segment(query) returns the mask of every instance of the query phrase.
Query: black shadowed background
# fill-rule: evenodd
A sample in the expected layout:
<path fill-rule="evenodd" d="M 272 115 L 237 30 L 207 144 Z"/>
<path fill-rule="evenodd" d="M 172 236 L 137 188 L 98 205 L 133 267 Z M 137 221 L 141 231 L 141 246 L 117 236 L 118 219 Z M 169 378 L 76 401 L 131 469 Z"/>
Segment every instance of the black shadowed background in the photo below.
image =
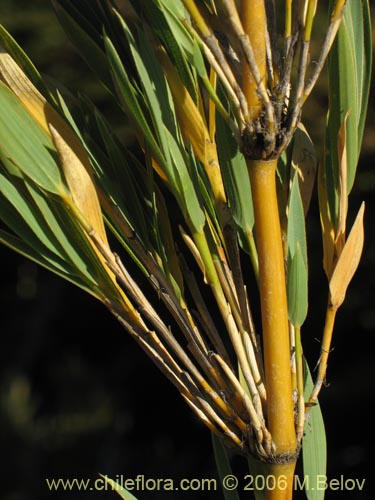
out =
<path fill-rule="evenodd" d="M 144 479 L 189 479 L 216 478 L 209 433 L 194 416 L 173 388 L 103 306 L 79 290 L 5 248 L 0 247 L 0 497 L 6 500 L 34 500 L 76 498 L 105 499 L 117 498 L 115 493 L 81 489 L 50 491 L 46 480 L 72 479 L 96 481 L 100 472 L 118 480 L 144 475 Z M 375 319 L 374 297 L 375 219 L 375 87 L 373 83 L 363 150 L 355 185 L 350 198 L 350 226 L 362 200 L 366 201 L 365 230 L 366 241 L 362 261 L 338 315 L 326 386 L 320 399 L 325 420 L 328 445 L 328 479 L 365 481 L 363 490 L 327 491 L 326 498 L 371 499 L 375 490 L 371 471 L 374 465 L 372 424 L 375 399 L 373 378 Z M 0 21 L 20 43 L 40 70 L 58 80 L 70 89 L 88 94 L 119 127 L 125 126 L 114 116 L 104 93 L 61 30 L 48 0 L 0 0 Z M 310 313 L 303 330 L 305 353 L 311 366 L 317 362 L 326 298 L 326 283 L 321 264 L 322 256 L 317 198 L 315 193 L 308 224 L 308 236 L 310 268 Z M 316 142 L 321 144 L 324 127 L 326 99 L 323 79 L 306 108 L 304 122 Z M 220 491 L 170 492 L 157 491 L 157 482 L 149 482 L 149 491 L 133 492 L 139 499 L 222 498 Z M 239 474 L 246 474 L 239 461 Z"/>

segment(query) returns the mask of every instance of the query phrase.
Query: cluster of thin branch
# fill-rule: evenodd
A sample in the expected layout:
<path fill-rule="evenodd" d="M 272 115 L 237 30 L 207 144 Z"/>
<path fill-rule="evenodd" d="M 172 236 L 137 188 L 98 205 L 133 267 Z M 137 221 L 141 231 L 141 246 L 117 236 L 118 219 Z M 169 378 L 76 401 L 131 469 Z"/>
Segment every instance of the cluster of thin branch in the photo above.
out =
<path fill-rule="evenodd" d="M 96 58 L 106 63 L 103 80 L 136 125 L 136 134 L 144 164 L 123 150 L 94 106 L 88 106 L 98 144 L 79 129 L 62 96 L 50 94 L 35 69 L 5 31 L 0 31 L 2 42 L 16 58 L 17 62 L 4 50 L 0 55 L 0 97 L 5 108 L 15 110 L 14 130 L 32 129 L 35 146 L 30 153 L 14 139 L 15 131 L 6 131 L 2 148 L 0 181 L 8 190 L 1 206 L 2 215 L 12 232 L 0 231 L 0 240 L 73 282 L 103 301 L 172 383 L 200 419 L 229 446 L 266 462 L 294 460 L 301 444 L 306 414 L 303 359 L 299 328 L 304 319 L 288 323 L 287 299 L 284 305 L 285 355 L 288 380 L 292 382 L 293 395 L 287 391 L 293 440 L 290 457 L 282 457 L 275 444 L 270 415 L 272 405 L 263 338 L 253 321 L 251 294 L 246 285 L 239 237 L 240 231 L 246 232 L 246 244 L 256 279 L 261 283 L 252 223 L 237 224 L 232 204 L 216 137 L 220 114 L 226 132 L 233 133 L 236 151 L 241 150 L 246 160 L 259 162 L 261 168 L 272 163 L 271 182 L 274 216 L 267 230 L 271 233 L 280 222 L 275 182 L 277 161 L 293 138 L 299 124 L 302 107 L 316 83 L 338 29 L 346 0 L 333 2 L 330 20 L 317 62 L 309 72 L 310 43 L 318 0 L 284 0 L 284 31 L 279 38 L 275 0 L 252 2 L 264 9 L 265 54 L 263 71 L 235 0 L 183 0 L 182 20 L 161 1 L 141 2 L 143 9 L 154 7 L 163 24 L 169 14 L 176 33 L 189 37 L 189 50 L 199 49 L 194 63 L 181 51 L 175 59 L 193 75 L 195 102 L 174 66 L 173 53 L 177 41 L 164 44 L 162 28 L 157 29 L 135 9 L 135 1 L 95 0 L 102 17 L 99 31 L 86 20 L 90 28 L 80 40 L 89 41 L 84 53 L 95 67 Z M 317 381 L 307 406 L 314 405 L 324 379 L 335 313 L 341 303 L 360 256 L 363 208 L 354 232 L 345 243 L 345 222 L 335 231 L 327 216 L 324 222 L 332 258 L 329 262 L 330 301 Z M 142 288 L 107 242 L 103 213 L 116 237 L 146 276 L 154 296 Z M 295 193 L 295 216 L 300 222 L 300 244 L 305 246 L 304 208 L 297 175 L 293 170 L 283 184 L 289 198 Z M 278 234 L 281 286 L 286 293 L 284 261 L 288 259 L 290 242 L 285 222 L 283 238 Z M 53 0 L 56 9 L 73 32 L 78 29 L 73 17 L 81 18 L 79 11 Z M 248 187 L 237 186 L 244 177 L 236 178 L 235 197 L 246 196 L 246 210 L 252 209 L 248 164 L 243 162 Z M 160 185 L 172 193 L 171 210 L 178 206 L 182 225 L 170 218 Z M 123 198 L 105 167 L 113 162 L 115 166 L 111 172 L 128 182 L 135 193 L 124 187 Z M 297 245 L 297 257 L 307 290 L 307 257 Z M 243 81 L 245 71 L 249 71 L 256 99 L 251 103 Z M 342 189 L 341 219 L 346 221 L 347 191 Z M 40 254 L 39 235 L 46 231 L 46 249 Z M 289 199 L 280 217 L 292 219 Z M 87 16 L 96 19 L 91 3 L 86 1 Z M 261 210 L 267 211 L 268 199 L 260 200 Z M 16 63 L 25 64 L 30 80 Z M 59 162 L 45 152 L 54 149 Z M 307 291 L 302 309 L 307 309 Z M 27 220 L 32 230 L 18 219 Z M 184 250 L 178 251 L 177 237 Z M 40 158 L 48 165 L 43 171 Z M 151 213 L 151 230 L 147 225 Z M 56 236 L 50 228 L 60 230 Z"/>
<path fill-rule="evenodd" d="M 220 31 L 215 30 L 217 15 L 213 10 L 210 2 L 202 2 L 199 10 L 194 0 L 184 0 L 185 5 L 195 23 L 191 29 L 199 43 L 210 65 L 214 68 L 230 99 L 237 121 L 234 127 L 238 137 L 242 136 L 244 153 L 248 156 L 266 158 L 279 157 L 289 144 L 301 117 L 302 106 L 310 94 L 320 75 L 338 30 L 347 0 L 337 0 L 332 11 L 331 18 L 319 56 L 311 74 L 307 79 L 307 73 L 312 29 L 318 1 L 304 0 L 285 0 L 285 24 L 281 47 L 276 24 L 276 0 L 267 0 L 265 4 L 267 21 L 266 34 L 267 80 L 262 78 L 250 40 L 243 27 L 235 0 L 222 0 L 218 2 L 224 13 L 220 18 Z M 256 83 L 258 95 L 264 110 L 260 119 L 252 120 L 247 100 L 241 88 L 241 59 L 248 65 Z"/>
<path fill-rule="evenodd" d="M 249 451 L 264 460 L 272 459 L 274 451 L 272 437 L 267 427 L 267 396 L 265 386 L 260 340 L 255 331 L 247 293 L 242 274 L 235 234 L 229 236 L 231 225 L 226 226 L 224 247 L 218 249 L 222 258 L 213 262 L 220 284 L 211 287 L 239 367 L 240 376 L 217 328 L 217 324 L 203 298 L 196 276 L 181 255 L 179 263 L 193 302 L 192 307 L 179 300 L 158 264 L 123 219 L 121 225 L 129 235 L 138 257 L 149 272 L 150 282 L 184 336 L 188 351 L 155 309 L 121 262 L 98 238 L 94 231 L 89 233 L 138 311 L 136 321 L 132 321 L 114 301 L 106 304 L 180 392 L 191 408 L 212 431 L 243 452 Z M 289 143 L 299 122 L 302 105 L 310 93 L 319 75 L 338 28 L 345 2 L 336 2 L 319 60 L 310 79 L 306 80 L 310 38 L 316 3 L 307 0 L 300 2 L 286 2 L 285 29 L 282 48 L 278 46 L 274 2 L 266 2 L 267 22 L 267 82 L 261 78 L 250 41 L 245 32 L 234 0 L 219 1 L 225 15 L 220 16 L 221 21 L 225 19 L 225 37 L 216 30 L 217 14 L 209 2 L 202 2 L 199 6 L 193 1 L 183 0 L 193 22 L 186 20 L 186 26 L 199 44 L 208 62 L 218 76 L 229 98 L 235 118 L 230 124 L 248 156 L 278 157 Z M 252 120 L 246 99 L 241 89 L 239 62 L 241 57 L 245 58 L 256 83 L 257 91 L 263 110 L 259 119 Z M 207 270 L 193 239 L 181 229 L 183 238 L 204 277 Z M 304 420 L 304 396 L 298 403 L 297 436 L 302 439 Z M 297 74 L 293 81 L 292 73 L 296 66 Z M 292 334 L 292 349 L 296 345 Z M 230 251 L 229 265 L 226 253 Z M 246 143 L 250 139 L 250 150 Z"/>

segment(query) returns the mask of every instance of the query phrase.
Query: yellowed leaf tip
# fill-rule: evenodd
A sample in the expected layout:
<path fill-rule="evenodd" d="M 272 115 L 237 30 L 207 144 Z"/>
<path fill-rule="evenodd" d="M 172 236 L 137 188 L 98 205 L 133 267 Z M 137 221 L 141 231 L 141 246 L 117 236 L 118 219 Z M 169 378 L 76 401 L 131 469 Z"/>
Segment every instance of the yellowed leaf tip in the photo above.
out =
<path fill-rule="evenodd" d="M 340 307 L 344 300 L 348 286 L 359 264 L 364 244 L 364 232 L 363 221 L 365 205 L 366 204 L 362 203 L 348 238 L 335 266 L 329 285 L 330 293 L 330 299 L 332 307 L 336 308 Z"/>
<path fill-rule="evenodd" d="M 64 175 L 72 198 L 74 203 L 88 222 L 96 232 L 103 242 L 107 241 L 101 208 L 91 172 L 88 169 L 81 161 L 67 142 L 63 138 L 53 125 L 49 124 L 51 135 L 59 156 Z"/>

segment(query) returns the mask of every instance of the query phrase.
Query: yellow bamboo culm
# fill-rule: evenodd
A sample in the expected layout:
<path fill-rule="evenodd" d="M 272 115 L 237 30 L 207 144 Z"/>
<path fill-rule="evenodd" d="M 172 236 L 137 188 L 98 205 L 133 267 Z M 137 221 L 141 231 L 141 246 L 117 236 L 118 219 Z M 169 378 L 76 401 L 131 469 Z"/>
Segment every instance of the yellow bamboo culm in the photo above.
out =
<path fill-rule="evenodd" d="M 254 54 L 255 58 L 261 77 L 266 78 L 266 31 L 267 21 L 264 0 L 242 1 L 241 12 L 241 19 L 244 31 L 248 35 Z M 248 104 L 249 110 L 249 118 L 252 122 L 257 119 L 261 113 L 263 107 L 257 92 L 257 85 L 248 64 L 244 58 L 243 65 L 242 88 Z"/>
<path fill-rule="evenodd" d="M 292 387 L 290 363 L 290 348 L 286 291 L 283 251 L 276 192 L 276 160 L 266 161 L 249 160 L 248 164 L 252 187 L 254 210 L 256 225 L 256 238 L 259 261 L 259 279 L 261 302 L 267 398 L 268 403 L 267 408 L 268 423 L 277 454 L 295 452 L 296 444 L 292 398 Z"/>
<path fill-rule="evenodd" d="M 276 483 L 275 487 L 266 491 L 266 500 L 291 500 L 293 491 L 293 476 L 297 454 L 297 444 L 292 396 L 292 377 L 290 363 L 290 345 L 283 249 L 276 191 L 276 171 L 277 161 L 247 160 L 252 190 L 256 232 L 256 240 L 259 259 L 259 280 L 262 320 L 262 330 L 267 399 L 267 424 L 271 434 L 278 463 L 268 463 L 265 470 L 266 474 L 272 476 Z"/>
<path fill-rule="evenodd" d="M 263 467 L 263 472 L 275 480 L 275 487 L 267 490 L 264 497 L 268 500 L 291 500 L 293 492 L 293 477 L 297 453 L 297 442 L 294 419 L 294 411 L 292 397 L 291 351 L 289 334 L 288 313 L 284 259 L 276 186 L 276 178 L 277 158 L 268 161 L 255 159 L 250 150 L 247 156 L 247 162 L 251 184 L 254 212 L 257 251 L 259 260 L 259 281 L 262 321 L 263 348 L 267 398 L 266 419 L 274 447 L 275 461 L 270 456 L 270 462 Z M 243 1 L 241 3 L 241 21 L 253 51 L 260 79 L 266 84 L 267 75 L 266 50 L 267 19 L 264 0 Z M 244 57 L 242 87 L 249 109 L 249 122 L 257 121 L 264 109 L 264 103 L 259 97 L 258 89 L 260 82 L 256 80 Z M 281 479 L 286 482 L 279 484 Z"/>

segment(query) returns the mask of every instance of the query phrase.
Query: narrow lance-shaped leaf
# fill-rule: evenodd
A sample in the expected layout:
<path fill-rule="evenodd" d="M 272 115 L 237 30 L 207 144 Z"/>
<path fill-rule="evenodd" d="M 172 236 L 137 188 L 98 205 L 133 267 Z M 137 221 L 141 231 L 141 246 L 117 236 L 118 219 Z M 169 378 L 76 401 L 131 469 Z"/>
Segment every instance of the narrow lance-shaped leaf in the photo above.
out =
<path fill-rule="evenodd" d="M 307 253 L 305 225 L 304 210 L 300 194 L 299 187 L 298 173 L 295 172 L 292 184 L 288 209 L 288 226 L 287 230 L 288 248 L 288 278 L 287 282 L 288 304 L 288 311 L 289 319 L 294 326 L 300 327 L 303 323 L 306 317 L 308 308 L 308 276 Z"/>
<path fill-rule="evenodd" d="M 330 170 L 327 177 L 328 183 L 328 198 L 332 215 L 336 217 L 337 202 L 334 191 L 337 187 L 338 177 L 338 165 L 337 140 L 338 132 L 346 114 L 349 113 L 347 124 L 347 141 L 348 173 L 347 186 L 349 195 L 353 185 L 362 139 L 371 79 L 372 48 L 369 3 L 365 1 L 348 1 L 343 19 L 330 55 L 328 67 L 330 84 L 329 89 L 329 97 L 330 105 L 327 130 L 326 154 L 330 157 L 325 160 L 326 168 Z M 331 0 L 331 5 L 335 4 Z"/>
<path fill-rule="evenodd" d="M 223 119 L 217 115 L 217 144 L 219 156 L 219 160 L 230 207 L 233 217 L 238 229 L 239 240 L 243 249 L 249 253 L 251 252 L 248 237 L 252 230 L 254 225 L 254 218 L 251 189 L 249 177 L 245 160 Z"/>
<path fill-rule="evenodd" d="M 299 244 L 302 256 L 306 267 L 307 267 L 307 253 L 306 236 L 304 212 L 299 186 L 298 176 L 297 171 L 293 178 L 292 185 L 288 207 L 288 226 L 287 235 L 289 252 L 292 256 L 295 254 L 297 243 Z"/>
<path fill-rule="evenodd" d="M 132 161 L 131 153 L 122 150 L 105 119 L 96 109 L 92 107 L 98 127 L 110 161 L 110 165 L 105 165 L 96 173 L 105 190 L 115 201 L 117 206 L 125 210 L 133 226 L 144 241 L 148 240 L 148 233 L 149 227 L 147 219 L 147 212 L 145 209 L 145 203 L 147 206 L 147 196 L 142 185 L 145 181 L 146 172 L 141 167 L 136 160 Z"/>
<path fill-rule="evenodd" d="M 306 318 L 308 310 L 308 289 L 307 284 L 308 282 L 307 269 L 300 247 L 299 242 L 297 242 L 295 252 L 292 257 L 288 260 L 288 281 L 287 285 L 288 299 L 288 314 L 290 322 L 295 326 L 299 327 L 302 325 Z"/>
<path fill-rule="evenodd" d="M 169 186 L 176 197 L 188 223 L 192 225 L 194 231 L 198 232 L 202 229 L 205 222 L 205 217 L 188 171 L 187 158 L 184 145 L 180 143 L 181 139 L 179 132 L 175 127 L 174 120 L 171 116 L 171 112 L 174 108 L 166 82 L 156 59 L 152 57 L 152 63 L 146 68 L 133 35 L 123 20 L 120 21 L 131 48 L 133 57 L 142 82 L 143 94 L 131 83 L 113 44 L 107 39 L 107 46 L 112 68 L 125 104 L 132 116 L 138 123 L 140 130 L 151 149 L 153 155 L 167 177 L 169 182 Z M 149 105 L 153 123 L 151 128 L 142 110 L 141 101 Z M 162 112 L 159 101 L 163 97 L 172 105 L 170 110 Z M 141 39 L 145 35 L 140 34 Z"/>
<path fill-rule="evenodd" d="M 200 231 L 205 223 L 205 218 L 202 210 L 190 175 L 188 170 L 187 157 L 175 119 L 173 101 L 164 75 L 156 58 L 143 33 L 139 32 L 139 47 L 137 46 L 135 38 L 122 19 L 121 24 L 128 39 L 132 53 L 140 78 L 144 94 L 145 101 L 148 105 L 153 121 L 153 127 L 156 132 L 156 139 L 149 137 L 149 126 L 145 123 L 141 126 L 141 130 L 154 153 L 160 151 L 162 155 L 162 166 L 169 181 L 169 185 L 175 195 L 180 206 L 188 222 L 193 225 L 195 231 Z M 148 61 L 147 67 L 144 60 Z"/>
<path fill-rule="evenodd" d="M 82 26 L 82 18 L 78 19 L 80 15 L 76 8 L 74 9 L 77 18 L 73 18 L 63 6 L 61 1 L 55 0 L 51 0 L 61 24 L 83 58 L 94 73 L 98 75 L 101 81 L 105 84 L 107 88 L 112 88 L 112 81 L 107 61 L 104 50 L 100 46 L 95 39 L 91 37 L 88 33 Z M 101 35 L 97 34 L 98 40 Z"/>
<path fill-rule="evenodd" d="M 319 403 L 317 403 L 314 407 L 309 410 L 309 415 L 305 425 L 305 430 L 302 445 L 303 467 L 303 479 L 306 479 L 305 484 L 305 491 L 308 500 L 323 500 L 325 495 L 325 490 L 319 487 L 319 481 L 326 475 L 327 449 L 326 439 L 324 423 Z M 305 381 L 305 399 L 308 399 L 313 388 L 313 383 L 308 365 L 304 361 Z"/>
<path fill-rule="evenodd" d="M 175 135 L 175 120 L 173 114 L 174 109 L 171 96 L 163 73 L 153 52 L 153 48 L 148 41 L 145 34 L 140 29 L 137 33 L 138 39 L 137 41 L 123 19 L 119 17 L 120 22 L 128 41 L 131 53 L 138 72 L 147 108 L 152 120 L 153 126 L 157 140 L 167 164 L 170 164 L 170 154 L 164 131 L 165 126 Z"/>
<path fill-rule="evenodd" d="M 65 192 L 59 169 L 53 157 L 54 146 L 52 142 L 44 133 L 18 99 L 4 83 L 0 82 L 0 105 L 2 112 L 0 115 L 0 158 L 4 160 L 5 166 L 9 161 L 12 163 L 41 187 L 47 191 L 59 195 Z"/>
<path fill-rule="evenodd" d="M 31 181 L 25 184 L 30 195 L 38 209 L 41 216 L 40 221 L 43 231 L 53 243 L 55 249 L 59 250 L 63 258 L 67 265 L 76 268 L 72 273 L 78 274 L 89 282 L 96 282 L 95 274 L 93 274 L 94 266 L 87 265 L 90 259 L 86 251 L 88 246 L 82 243 L 87 238 L 82 232 L 78 231 L 76 226 L 70 222 L 69 218 L 65 218 L 65 208 L 60 200 L 55 200 L 39 190 Z"/>
<path fill-rule="evenodd" d="M 22 181 L 11 177 L 0 172 L 0 192 L 15 209 L 23 220 L 28 225 L 30 229 L 43 245 L 51 252 L 62 259 L 64 258 L 64 254 L 61 248 L 55 244 L 53 233 L 49 235 L 48 226 L 41 213 L 28 197 L 28 192 Z M 12 221 L 4 221 L 7 223 L 12 223 Z"/>
<path fill-rule="evenodd" d="M 92 283 L 88 286 L 86 281 L 83 280 L 78 276 L 74 274 L 74 270 L 68 268 L 64 265 L 58 264 L 55 260 L 45 257 L 41 252 L 37 250 L 35 246 L 29 246 L 26 242 L 12 234 L 5 232 L 7 231 L 0 230 L 0 242 L 9 248 L 59 276 L 77 286 L 96 298 L 100 299 L 100 293 L 97 287 L 92 284 Z M 0 211 L 2 211 L 1 206 Z"/>
<path fill-rule="evenodd" d="M 7 178 L 6 172 L 0 175 L 0 187 L 2 195 L 0 199 L 0 217 L 7 227 L 20 238 L 4 233 L 4 242 L 10 246 L 14 245 L 14 249 L 38 262 L 48 269 L 76 284 L 98 298 L 102 298 L 102 293 L 98 291 L 98 286 L 101 264 L 98 268 L 97 256 L 82 230 L 66 210 L 60 199 L 56 197 L 52 197 L 39 188 L 32 180 L 13 177 L 11 183 Z M 38 260 L 34 255 L 39 255 Z"/>
<path fill-rule="evenodd" d="M 167 20 L 172 33 L 178 44 L 183 49 L 184 53 L 192 63 L 194 48 L 194 41 L 191 35 L 184 25 L 184 21 L 188 20 L 188 15 L 183 3 L 179 0 L 171 2 L 170 0 L 157 0 Z"/>
<path fill-rule="evenodd" d="M 178 200 L 186 220 L 194 232 L 198 232 L 202 231 L 206 221 L 204 212 L 200 203 L 197 192 L 187 166 L 188 159 L 184 156 L 182 148 L 178 144 L 166 128 L 169 144 L 176 180 L 176 184 L 178 195 Z"/>
<path fill-rule="evenodd" d="M 0 56 L 0 77 L 24 106 L 47 137 L 47 142 L 42 141 L 48 149 L 54 150 L 53 144 L 51 137 L 50 125 L 54 126 L 53 127 L 67 144 L 87 170 L 89 169 L 87 155 L 79 136 L 68 124 L 60 114 L 47 102 L 45 98 L 37 89 L 27 77 L 23 71 L 7 53 L 2 53 Z M 55 173 L 56 176 L 56 165 L 54 168 L 50 167 L 51 173 L 47 170 L 44 175 Z M 36 128 L 34 123 L 32 128 Z M 36 180 L 34 175 L 32 180 Z"/>
<path fill-rule="evenodd" d="M 142 14 L 146 16 L 156 35 L 161 41 L 173 63 L 183 84 L 188 90 L 194 101 L 198 102 L 197 84 L 195 75 L 191 65 L 191 54 L 193 41 L 192 37 L 183 24 L 171 10 L 179 4 L 183 5 L 178 1 L 166 3 L 158 0 L 154 0 L 151 2 L 145 2 L 145 7 Z"/>
<path fill-rule="evenodd" d="M 122 103 L 135 121 L 140 131 L 150 146 L 156 161 L 160 168 L 165 172 L 165 159 L 154 137 L 153 131 L 150 127 L 142 109 L 140 102 L 139 90 L 134 86 L 127 74 L 122 64 L 121 59 L 112 41 L 106 36 L 104 36 L 105 45 L 111 70 L 117 87 L 119 96 Z"/>
<path fill-rule="evenodd" d="M 230 477 L 234 477 L 227 451 L 225 447 L 219 438 L 212 433 L 211 435 L 215 459 L 216 464 L 220 482 L 220 484 L 224 485 L 223 479 Z M 223 486 L 223 493 L 225 500 L 239 500 L 237 489 L 232 490 Z"/>
<path fill-rule="evenodd" d="M 21 198 L 21 202 L 19 202 L 20 195 L 10 184 L 6 177 L 0 173 L 0 189 L 1 193 L 0 200 L 0 213 L 2 222 L 6 225 L 8 229 L 21 238 L 25 245 L 30 248 L 52 267 L 61 272 L 67 269 L 66 264 L 53 245 L 41 229 L 37 216 L 29 200 Z"/>

